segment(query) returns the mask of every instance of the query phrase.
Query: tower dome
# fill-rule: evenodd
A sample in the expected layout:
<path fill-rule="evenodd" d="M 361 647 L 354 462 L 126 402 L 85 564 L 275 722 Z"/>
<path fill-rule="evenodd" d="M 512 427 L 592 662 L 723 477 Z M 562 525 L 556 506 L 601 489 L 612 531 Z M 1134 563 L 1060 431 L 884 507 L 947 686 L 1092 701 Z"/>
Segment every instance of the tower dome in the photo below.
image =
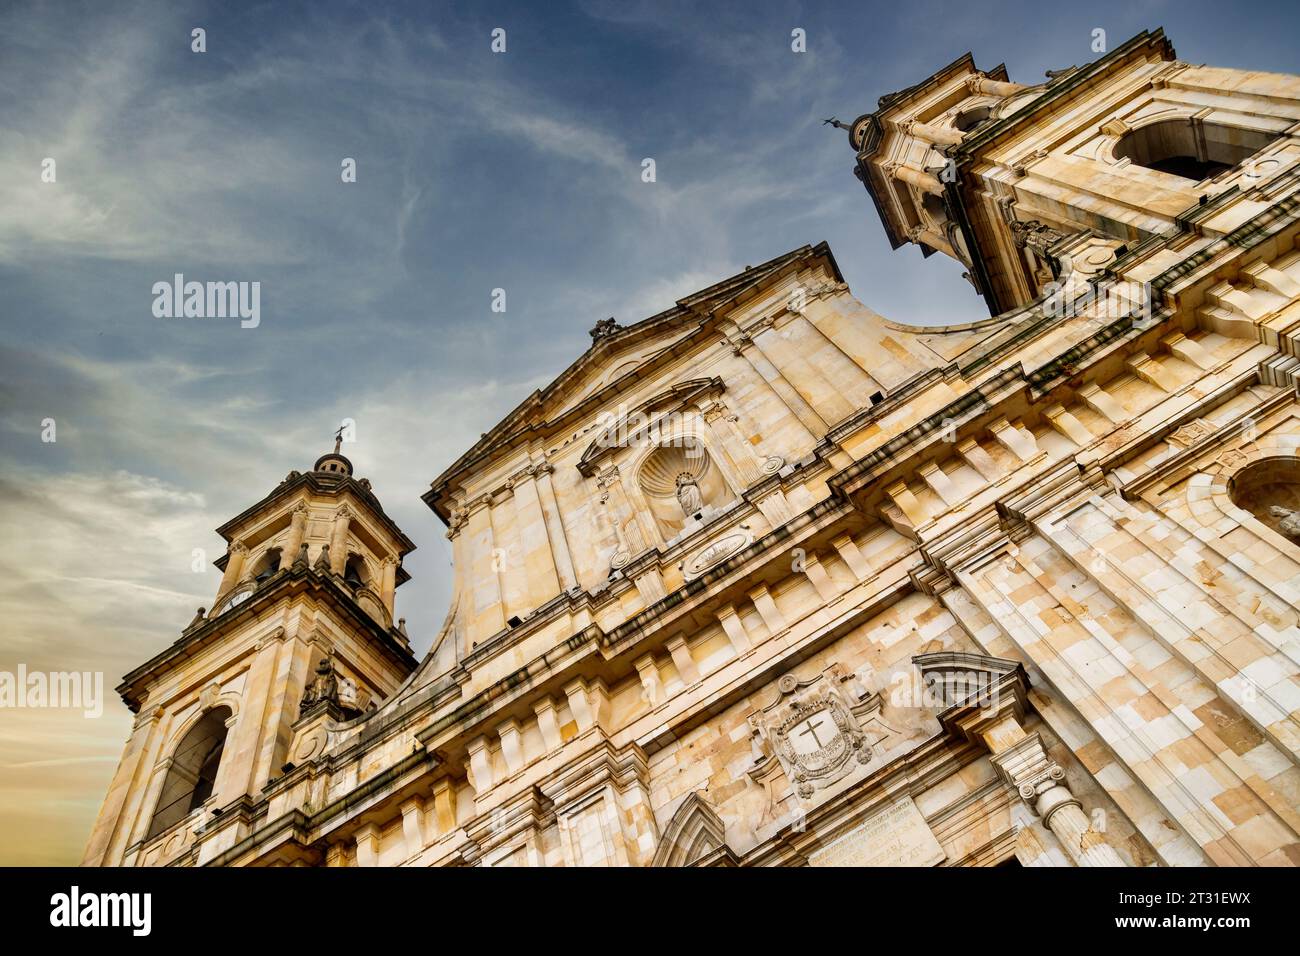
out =
<path fill-rule="evenodd" d="M 338 475 L 342 477 L 351 477 L 354 469 L 349 459 L 340 453 L 342 434 L 340 429 L 340 433 L 336 435 L 334 449 L 318 458 L 313 467 L 313 472 L 321 472 Z"/>

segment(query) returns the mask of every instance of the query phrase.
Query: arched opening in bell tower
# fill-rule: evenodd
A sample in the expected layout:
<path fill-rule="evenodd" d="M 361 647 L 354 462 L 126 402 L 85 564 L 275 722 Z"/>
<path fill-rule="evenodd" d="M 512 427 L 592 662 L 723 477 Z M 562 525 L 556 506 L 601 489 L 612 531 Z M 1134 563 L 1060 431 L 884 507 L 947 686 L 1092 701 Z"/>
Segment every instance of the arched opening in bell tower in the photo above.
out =
<path fill-rule="evenodd" d="M 220 706 L 207 711 L 186 734 L 174 752 L 148 834 L 148 840 L 166 831 L 187 817 L 212 795 L 227 736 L 227 724 L 233 713 L 228 707 Z"/>
<path fill-rule="evenodd" d="M 1190 118 L 1160 121 L 1131 130 L 1120 138 L 1114 148 L 1114 156 L 1156 171 L 1198 182 L 1215 177 L 1235 167 L 1269 144 L 1276 137 L 1270 133 Z"/>

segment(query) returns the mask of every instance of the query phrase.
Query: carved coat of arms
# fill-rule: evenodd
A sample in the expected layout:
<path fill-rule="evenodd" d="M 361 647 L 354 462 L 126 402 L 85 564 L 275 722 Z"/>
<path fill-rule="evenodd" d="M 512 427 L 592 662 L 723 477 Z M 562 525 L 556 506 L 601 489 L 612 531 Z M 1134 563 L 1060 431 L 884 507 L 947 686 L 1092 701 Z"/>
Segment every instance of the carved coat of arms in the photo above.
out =
<path fill-rule="evenodd" d="M 783 676 L 778 683 L 778 697 L 773 703 L 751 715 L 749 721 L 756 743 L 765 743 L 781 765 L 800 798 L 809 799 L 816 789 L 828 786 L 846 774 L 856 765 L 867 765 L 873 756 L 870 742 L 858 723 L 854 710 L 862 706 L 846 696 L 841 685 L 851 677 L 836 664 L 810 681 L 800 681 L 792 675 Z"/>

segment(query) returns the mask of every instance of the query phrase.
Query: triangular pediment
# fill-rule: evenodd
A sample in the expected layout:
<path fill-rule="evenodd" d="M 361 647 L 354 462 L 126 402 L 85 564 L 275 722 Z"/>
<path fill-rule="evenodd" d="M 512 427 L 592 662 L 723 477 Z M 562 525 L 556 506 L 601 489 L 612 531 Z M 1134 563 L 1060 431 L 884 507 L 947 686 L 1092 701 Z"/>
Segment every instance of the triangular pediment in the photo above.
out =
<path fill-rule="evenodd" d="M 448 511 L 443 495 L 460 473 L 487 462 L 498 451 L 529 440 L 561 432 L 595 412 L 639 378 L 654 374 L 662 365 L 703 338 L 716 337 L 715 318 L 792 270 L 804 268 L 814 260 L 823 259 L 838 281 L 843 279 L 826 242 L 813 246 L 805 246 L 741 272 L 679 300 L 672 308 L 626 327 L 605 320 L 592 330 L 592 345 L 549 385 L 533 393 L 436 479 L 424 500 L 445 519 Z"/>

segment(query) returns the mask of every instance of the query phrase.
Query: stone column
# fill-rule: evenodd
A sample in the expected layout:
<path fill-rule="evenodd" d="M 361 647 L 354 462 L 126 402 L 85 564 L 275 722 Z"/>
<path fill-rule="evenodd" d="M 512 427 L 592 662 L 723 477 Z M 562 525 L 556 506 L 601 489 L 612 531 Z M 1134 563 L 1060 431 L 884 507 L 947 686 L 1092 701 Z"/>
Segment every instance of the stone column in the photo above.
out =
<path fill-rule="evenodd" d="M 930 229 L 918 226 L 909 231 L 908 236 L 911 241 L 928 246 L 930 248 L 948 255 L 953 258 L 959 258 L 951 245 L 944 236 Z"/>
<path fill-rule="evenodd" d="M 164 712 L 160 706 L 143 708 L 135 719 L 131 735 L 100 812 L 82 860 L 82 865 L 89 866 L 117 865 L 120 861 L 122 849 L 126 836 L 130 831 L 134 813 L 138 813 L 139 806 L 129 806 L 129 798 L 143 788 L 153 757 L 162 738 L 160 731 Z"/>
<path fill-rule="evenodd" d="M 340 575 L 344 573 L 347 557 L 347 539 L 353 512 L 345 503 L 335 513 L 330 549 L 331 569 L 334 574 Z"/>
<path fill-rule="evenodd" d="M 1066 852 L 1078 866 L 1122 867 L 1126 865 L 1116 852 L 1092 826 L 1080 803 L 1066 786 L 1064 770 L 1048 757 L 1038 734 L 1027 734 L 1016 724 L 1022 739 L 992 755 L 991 761 L 1014 787 L 1028 806 L 1043 819 L 1045 825 L 1056 835 Z M 985 732 L 984 737 L 993 749 L 995 733 Z"/>
<path fill-rule="evenodd" d="M 627 549 L 630 557 L 634 557 L 643 551 L 658 538 L 656 529 L 648 524 L 650 517 L 634 507 L 621 481 L 621 476 L 618 466 L 614 466 L 599 476 L 597 485 L 614 498 L 615 505 L 612 520 L 621 545 Z M 639 540 L 624 540 L 621 529 L 629 516 L 633 518 Z"/>
<path fill-rule="evenodd" d="M 987 746 L 991 762 L 998 772 L 1017 792 L 1032 812 L 1038 815 L 1058 839 L 1067 854 L 1077 866 L 1125 866 L 1124 861 L 1091 824 L 1080 803 L 1066 786 L 1064 769 L 1049 757 L 1038 733 L 1029 733 L 1022 723 L 1027 704 L 1027 686 L 1022 679 L 1014 683 L 1004 681 L 992 686 L 978 698 L 969 698 L 963 702 L 963 712 L 948 718 L 970 739 Z"/>
<path fill-rule="evenodd" d="M 731 342 L 733 354 L 744 358 L 759 378 L 768 385 L 781 401 L 791 412 L 807 434 L 809 443 L 814 445 L 828 429 L 827 424 L 784 377 L 763 351 L 748 334 L 741 332 Z"/>
<path fill-rule="evenodd" d="M 899 181 L 913 186 L 929 194 L 941 197 L 944 193 L 943 184 L 931 173 L 915 169 L 901 164 L 891 163 L 885 167 L 885 172 Z"/>
<path fill-rule="evenodd" d="M 239 582 L 244 563 L 248 553 L 248 549 L 241 540 L 235 539 L 230 544 L 228 548 L 226 565 L 216 598 L 214 602 L 214 607 L 220 604 L 220 600 Z"/>
<path fill-rule="evenodd" d="M 255 779 L 264 781 L 278 771 L 289 755 L 287 751 L 292 742 L 289 735 L 280 731 L 291 727 L 298 717 L 304 689 L 311 675 L 311 666 L 314 647 L 328 652 L 329 646 L 317 630 L 308 640 L 302 630 L 307 626 L 300 623 L 297 630 L 288 636 L 276 635 L 280 648 L 275 659 L 275 672 L 271 680 L 263 715 L 264 732 L 260 734 L 256 762 Z"/>
<path fill-rule="evenodd" d="M 306 502 L 300 501 L 295 507 L 292 514 L 289 534 L 281 554 L 281 568 L 288 568 L 297 557 L 304 537 L 309 508 Z"/>
<path fill-rule="evenodd" d="M 499 576 L 494 567 L 494 536 L 489 514 L 490 500 L 485 496 L 468 505 L 466 549 L 471 572 L 466 581 L 470 599 L 469 606 L 473 623 L 471 641 L 488 637 L 506 627 Z"/>
<path fill-rule="evenodd" d="M 286 634 L 284 627 L 278 627 L 258 641 L 245 681 L 240 719 L 236 728 L 227 738 L 224 753 L 243 768 L 242 779 L 232 780 L 230 793 L 221 795 L 221 806 L 240 793 L 257 795 L 271 774 L 259 758 L 262 753 L 261 742 L 265 734 L 275 735 L 284 729 L 267 720 L 268 709 L 273 706 L 274 683 L 279 673 L 279 661 Z"/>
<path fill-rule="evenodd" d="M 855 412 L 854 403 L 842 395 L 842 389 L 832 382 L 819 365 L 805 357 L 805 351 L 792 335 L 793 330 L 787 324 L 786 331 L 777 331 L 774 322 L 755 327 L 750 331 L 753 339 L 782 370 L 783 375 L 817 413 L 819 418 L 826 421 L 826 412 L 834 423 Z"/>
<path fill-rule="evenodd" d="M 562 588 L 568 590 L 577 586 L 578 582 L 551 477 L 555 469 L 549 462 L 541 462 L 533 469 L 550 542 L 559 574 Z"/>
<path fill-rule="evenodd" d="M 827 347 L 828 365 L 838 368 L 838 375 L 847 381 L 856 383 L 851 390 L 851 403 L 861 406 L 868 406 L 870 392 L 874 390 L 876 384 L 867 372 L 804 312 L 794 312 L 795 318 L 793 325 L 807 333 L 811 341 L 823 343 Z"/>
<path fill-rule="evenodd" d="M 743 491 L 762 477 L 756 453 L 739 428 L 737 415 L 721 402 L 715 400 L 704 404 L 700 410 L 702 418 L 715 440 L 715 444 L 732 464 L 739 476 Z"/>
<path fill-rule="evenodd" d="M 534 608 L 547 602 L 562 590 L 555 556 L 534 470 L 530 469 L 516 479 L 514 494 L 529 604 Z"/>
<path fill-rule="evenodd" d="M 398 566 L 398 559 L 390 554 L 384 558 L 381 564 L 382 573 L 381 597 L 391 616 L 395 610 L 395 599 L 396 573 Z"/>
<path fill-rule="evenodd" d="M 1013 95 L 1027 88 L 1023 85 L 1011 82 L 994 80 L 985 76 L 976 74 L 969 77 L 966 82 L 967 87 L 972 93 L 1004 97 Z"/>
<path fill-rule="evenodd" d="M 487 514 L 493 537 L 493 571 L 498 577 L 504 615 L 507 619 L 513 616 L 523 617 L 535 607 L 530 603 L 524 544 L 519 531 L 517 515 L 512 520 L 506 504 L 515 497 L 515 481 L 511 479 L 498 491 L 490 493 L 490 508 Z"/>
<path fill-rule="evenodd" d="M 937 126 L 913 120 L 899 125 L 900 131 L 936 145 L 959 145 L 963 140 L 965 134 L 954 128 Z"/>

